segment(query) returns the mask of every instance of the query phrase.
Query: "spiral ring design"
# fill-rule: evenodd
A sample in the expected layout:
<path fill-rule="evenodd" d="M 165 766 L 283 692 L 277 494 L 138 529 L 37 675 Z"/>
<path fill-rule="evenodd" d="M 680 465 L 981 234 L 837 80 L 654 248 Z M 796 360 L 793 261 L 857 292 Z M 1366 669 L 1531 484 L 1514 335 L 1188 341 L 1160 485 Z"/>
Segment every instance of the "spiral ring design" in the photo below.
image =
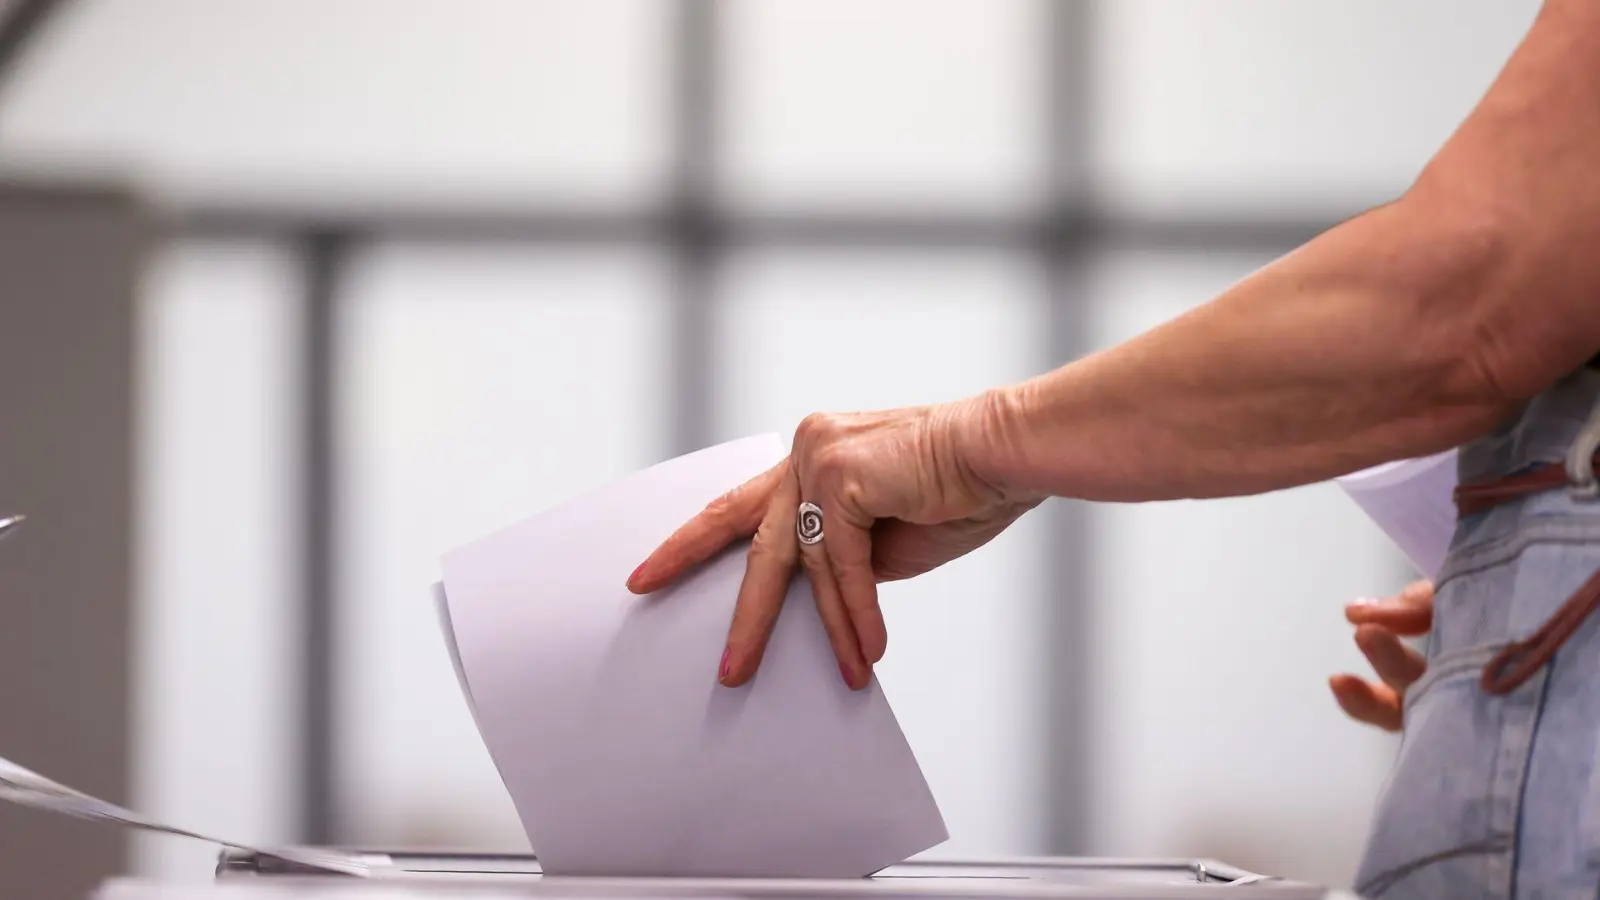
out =
<path fill-rule="evenodd" d="M 800 542 L 806 545 L 813 545 L 819 543 L 823 538 L 823 513 L 820 507 L 810 502 L 802 502 L 799 507 L 796 524 L 797 535 Z"/>

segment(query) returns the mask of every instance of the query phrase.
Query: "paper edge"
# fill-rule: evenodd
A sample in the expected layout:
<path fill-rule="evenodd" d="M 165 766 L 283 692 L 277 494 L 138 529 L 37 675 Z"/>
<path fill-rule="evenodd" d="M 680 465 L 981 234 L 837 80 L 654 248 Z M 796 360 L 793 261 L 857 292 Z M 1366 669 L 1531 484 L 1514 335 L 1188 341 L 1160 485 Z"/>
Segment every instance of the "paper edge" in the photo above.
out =
<path fill-rule="evenodd" d="M 522 516 L 513 521 L 487 531 L 476 538 L 456 546 L 440 554 L 441 582 L 447 585 L 452 562 L 461 553 L 477 546 L 495 541 L 533 521 L 584 503 L 605 492 L 616 489 L 619 484 L 661 468 L 685 462 L 701 455 L 743 444 L 750 444 L 761 441 L 770 442 L 783 454 L 786 445 L 778 432 L 763 432 L 712 444 L 691 452 L 659 460 L 646 466 L 630 470 L 587 490 L 546 506 L 529 515 Z M 662 534 L 662 541 L 669 536 Z"/>
<path fill-rule="evenodd" d="M 489 745 L 484 733 L 465 667 L 461 657 L 453 626 L 453 619 L 449 610 L 449 598 L 442 579 L 431 586 L 431 592 L 441 631 L 441 635 L 457 676 L 458 684 L 474 726 L 474 731 L 508 797 L 513 796 L 499 757 Z M 519 822 L 522 826 L 524 840 L 528 840 L 526 825 Z M 520 821 L 520 809 L 517 815 Z"/>
<path fill-rule="evenodd" d="M 950 830 L 937 794 L 927 776 L 926 771 L 914 745 L 895 711 L 894 705 L 882 681 L 874 671 L 872 675 L 872 688 L 879 693 L 897 732 L 905 746 L 932 807 L 938 823 L 937 840 L 927 846 L 913 852 L 898 862 L 888 865 L 896 865 L 922 853 L 927 852 L 949 842 L 951 838 Z"/>
<path fill-rule="evenodd" d="M 1391 547 L 1400 554 L 1422 578 L 1436 579 L 1449 557 L 1452 536 L 1445 536 L 1444 549 L 1437 559 L 1419 560 L 1397 539 L 1388 524 L 1374 515 L 1364 497 L 1390 490 L 1408 482 L 1427 477 L 1442 468 L 1448 467 L 1452 481 L 1458 480 L 1459 447 L 1429 456 L 1394 461 L 1334 479 L 1345 494 L 1380 532 Z"/>
<path fill-rule="evenodd" d="M 1453 449 L 1429 456 L 1393 461 L 1338 477 L 1334 481 L 1347 491 L 1356 492 L 1385 489 L 1413 478 L 1440 465 L 1454 464 L 1459 451 Z"/>
<path fill-rule="evenodd" d="M 449 607 L 449 600 L 442 579 L 431 586 L 430 591 L 443 640 L 465 702 L 474 721 L 475 727 L 480 727 L 476 705 L 472 695 L 470 684 L 460 653 Z"/>

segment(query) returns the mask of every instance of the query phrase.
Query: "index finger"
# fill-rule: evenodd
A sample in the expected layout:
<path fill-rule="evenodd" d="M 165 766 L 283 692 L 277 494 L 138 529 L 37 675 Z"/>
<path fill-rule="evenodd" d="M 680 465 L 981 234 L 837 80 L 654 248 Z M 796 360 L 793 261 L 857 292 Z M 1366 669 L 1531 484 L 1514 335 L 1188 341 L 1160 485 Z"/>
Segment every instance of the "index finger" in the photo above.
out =
<path fill-rule="evenodd" d="M 734 542 L 751 537 L 761 524 L 769 501 L 788 466 L 788 459 L 712 501 L 698 514 L 671 534 L 630 576 L 626 587 L 635 594 L 647 594 L 670 584 L 690 569 L 706 561 Z"/>
<path fill-rule="evenodd" d="M 1355 625 L 1380 625 L 1401 636 L 1419 636 L 1431 630 L 1433 618 L 1433 592 L 1430 583 L 1420 582 L 1409 586 L 1396 597 L 1375 601 L 1365 600 L 1350 604 L 1346 608 L 1346 620 Z"/>

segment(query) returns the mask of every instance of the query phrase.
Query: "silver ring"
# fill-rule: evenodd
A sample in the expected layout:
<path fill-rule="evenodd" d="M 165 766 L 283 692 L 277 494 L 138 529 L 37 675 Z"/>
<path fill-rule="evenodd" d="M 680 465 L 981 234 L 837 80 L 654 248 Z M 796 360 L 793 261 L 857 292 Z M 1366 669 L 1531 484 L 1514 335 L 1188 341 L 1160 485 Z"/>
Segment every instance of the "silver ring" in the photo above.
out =
<path fill-rule="evenodd" d="M 797 517 L 796 530 L 799 541 L 806 545 L 814 545 L 823 540 L 823 514 L 821 508 L 812 502 L 802 502 L 799 507 Z"/>

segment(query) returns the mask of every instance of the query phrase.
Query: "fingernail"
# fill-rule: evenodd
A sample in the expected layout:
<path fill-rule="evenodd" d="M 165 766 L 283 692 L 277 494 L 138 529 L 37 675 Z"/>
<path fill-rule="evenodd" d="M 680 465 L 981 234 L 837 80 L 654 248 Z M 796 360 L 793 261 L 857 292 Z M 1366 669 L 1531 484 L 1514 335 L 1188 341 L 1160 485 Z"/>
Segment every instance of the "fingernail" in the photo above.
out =
<path fill-rule="evenodd" d="M 731 650 L 725 650 L 720 663 L 718 677 L 719 681 L 727 680 L 730 670 L 730 662 Z"/>
<path fill-rule="evenodd" d="M 626 583 L 630 587 L 635 584 L 648 562 L 648 560 L 645 562 L 640 564 L 632 573 L 629 577 Z"/>
<path fill-rule="evenodd" d="M 853 682 L 850 671 L 846 665 L 841 662 L 839 666 L 840 672 L 843 679 L 847 686 L 854 689 Z"/>
<path fill-rule="evenodd" d="M 1378 601 L 1373 598 L 1367 597 L 1360 597 L 1350 602 L 1349 606 L 1368 606 L 1375 605 Z"/>

